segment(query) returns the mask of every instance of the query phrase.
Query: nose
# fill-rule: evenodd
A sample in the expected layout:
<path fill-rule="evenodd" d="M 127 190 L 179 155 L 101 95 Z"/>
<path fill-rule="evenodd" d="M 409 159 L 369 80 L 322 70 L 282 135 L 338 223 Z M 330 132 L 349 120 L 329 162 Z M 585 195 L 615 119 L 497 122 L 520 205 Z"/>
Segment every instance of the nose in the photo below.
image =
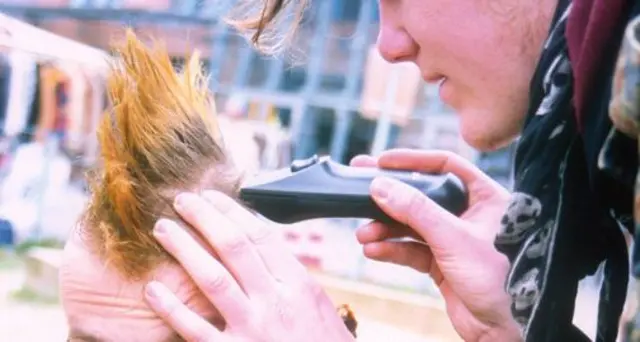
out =
<path fill-rule="evenodd" d="M 395 63 L 411 61 L 415 61 L 419 48 L 415 41 L 412 38 L 403 28 L 389 25 L 381 25 L 377 40 L 378 49 L 382 57 L 389 62 Z"/>

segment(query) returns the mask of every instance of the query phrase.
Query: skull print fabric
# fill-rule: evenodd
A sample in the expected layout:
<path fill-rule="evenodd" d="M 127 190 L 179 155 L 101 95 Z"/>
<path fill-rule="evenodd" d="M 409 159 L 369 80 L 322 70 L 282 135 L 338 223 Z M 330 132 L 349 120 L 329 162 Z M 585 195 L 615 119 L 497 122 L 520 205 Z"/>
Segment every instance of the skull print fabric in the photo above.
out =
<path fill-rule="evenodd" d="M 605 275 L 601 291 L 596 341 L 615 341 L 617 334 L 617 322 L 623 307 L 628 274 L 628 261 L 624 239 L 620 227 L 624 219 L 624 210 L 617 210 L 602 201 L 610 186 L 600 184 L 600 174 L 594 175 L 589 152 L 592 142 L 586 138 L 575 115 L 573 105 L 574 77 L 565 34 L 567 19 L 572 10 L 571 2 L 561 0 L 531 84 L 531 93 L 528 114 L 518 145 L 514 162 L 514 186 L 512 199 L 501 221 L 501 229 L 495 240 L 495 247 L 509 258 L 511 266 L 506 282 L 506 291 L 512 298 L 512 314 L 521 327 L 524 340 L 533 342 L 554 341 L 589 341 L 588 337 L 572 324 L 579 279 L 595 272 L 603 262 L 605 267 Z M 598 130 L 608 130 L 606 125 L 598 125 Z M 618 196 L 629 203 L 632 197 Z M 601 85 L 603 89 L 610 87 L 610 83 Z"/>
<path fill-rule="evenodd" d="M 513 193 L 512 200 L 508 207 L 507 211 L 501 221 L 501 230 L 497 238 L 497 243 L 518 243 L 523 239 L 535 224 L 542 210 L 542 205 L 538 199 L 523 193 Z"/>

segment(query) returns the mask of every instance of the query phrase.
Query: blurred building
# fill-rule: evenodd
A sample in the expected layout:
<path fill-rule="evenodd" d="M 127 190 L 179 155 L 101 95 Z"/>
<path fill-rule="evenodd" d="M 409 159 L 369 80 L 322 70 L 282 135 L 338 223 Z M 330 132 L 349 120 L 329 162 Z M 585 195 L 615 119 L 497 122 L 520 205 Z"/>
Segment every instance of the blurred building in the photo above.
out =
<path fill-rule="evenodd" d="M 448 109 L 439 102 L 435 87 L 421 85 L 422 90 L 417 93 L 416 105 L 408 119 L 401 125 L 392 122 L 378 127 L 379 120 L 363 116 L 360 109 L 365 67 L 371 45 L 375 43 L 378 21 L 376 0 L 334 0 L 312 1 L 300 33 L 296 38 L 292 58 L 270 58 L 256 54 L 243 37 L 232 31 L 219 18 L 235 1 L 223 0 L 0 0 L 0 11 L 61 35 L 106 50 L 121 33 L 124 25 L 132 27 L 143 37 L 147 36 L 163 39 L 178 64 L 193 47 L 202 51 L 212 77 L 212 87 L 222 102 L 231 95 L 244 98 L 251 106 L 254 117 L 266 117 L 275 113 L 282 124 L 290 130 L 293 142 L 291 155 L 295 158 L 307 157 L 315 153 L 330 154 L 335 159 L 344 162 L 356 153 L 368 153 L 372 148 L 400 146 L 428 148 L 449 148 L 475 159 L 479 156 L 461 142 L 456 130 L 455 119 Z M 481 155 L 484 164 L 499 177 L 508 173 L 510 151 L 502 151 L 495 154 Z"/>

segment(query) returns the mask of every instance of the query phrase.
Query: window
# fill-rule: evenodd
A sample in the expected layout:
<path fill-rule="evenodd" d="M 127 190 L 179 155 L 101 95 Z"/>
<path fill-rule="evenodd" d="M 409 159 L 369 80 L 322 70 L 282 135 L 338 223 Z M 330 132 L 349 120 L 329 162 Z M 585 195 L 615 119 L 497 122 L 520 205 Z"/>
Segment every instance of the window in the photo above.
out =
<path fill-rule="evenodd" d="M 349 1 L 334 0 L 333 15 L 333 20 L 338 21 L 357 21 L 359 16 L 361 6 L 363 3 L 363 1 L 371 1 L 373 6 L 372 7 L 373 10 L 371 14 L 374 23 L 378 21 L 379 13 L 377 1 L 367 0 L 347 0 Z"/>

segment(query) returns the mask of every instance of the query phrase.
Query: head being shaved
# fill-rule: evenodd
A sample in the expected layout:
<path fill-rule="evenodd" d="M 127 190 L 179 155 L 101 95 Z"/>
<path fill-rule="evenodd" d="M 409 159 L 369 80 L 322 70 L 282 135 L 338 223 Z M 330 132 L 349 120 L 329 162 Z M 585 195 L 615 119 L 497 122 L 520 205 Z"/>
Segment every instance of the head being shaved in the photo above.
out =
<path fill-rule="evenodd" d="M 197 191 L 202 188 L 215 187 L 228 193 L 234 192 L 238 182 L 225 154 L 217 126 L 215 109 L 197 54 L 190 58 L 180 73 L 175 72 L 170 59 L 161 45 L 151 50 L 144 45 L 128 30 L 125 43 L 119 47 L 108 81 L 109 98 L 113 107 L 103 116 L 98 133 L 102 165 L 92 179 L 92 197 L 82 224 L 91 247 L 112 266 L 123 272 L 126 277 L 137 279 L 146 275 L 150 270 L 168 257 L 150 233 L 154 223 L 161 217 L 176 218 L 171 205 L 174 196 L 180 191 Z"/>
<path fill-rule="evenodd" d="M 146 47 L 131 31 L 127 31 L 126 38 L 115 50 L 116 54 L 109 74 L 107 88 L 111 107 L 102 117 L 97 134 L 101 152 L 99 165 L 90 177 L 91 198 L 84 214 L 66 245 L 60 273 L 60 282 L 62 302 L 69 322 L 72 340 L 127 341 L 161 341 L 174 339 L 175 335 L 147 306 L 143 298 L 143 288 L 147 280 L 155 279 L 166 284 L 192 309 L 217 324 L 223 324 L 218 314 L 185 273 L 160 246 L 152 236 L 152 230 L 158 218 L 169 218 L 181 223 L 198 238 L 176 214 L 171 203 L 179 192 L 213 189 L 235 196 L 240 179 L 224 149 L 217 123 L 214 105 L 197 53 L 190 57 L 182 70 L 175 70 L 163 45 L 155 44 L 153 48 Z"/>

